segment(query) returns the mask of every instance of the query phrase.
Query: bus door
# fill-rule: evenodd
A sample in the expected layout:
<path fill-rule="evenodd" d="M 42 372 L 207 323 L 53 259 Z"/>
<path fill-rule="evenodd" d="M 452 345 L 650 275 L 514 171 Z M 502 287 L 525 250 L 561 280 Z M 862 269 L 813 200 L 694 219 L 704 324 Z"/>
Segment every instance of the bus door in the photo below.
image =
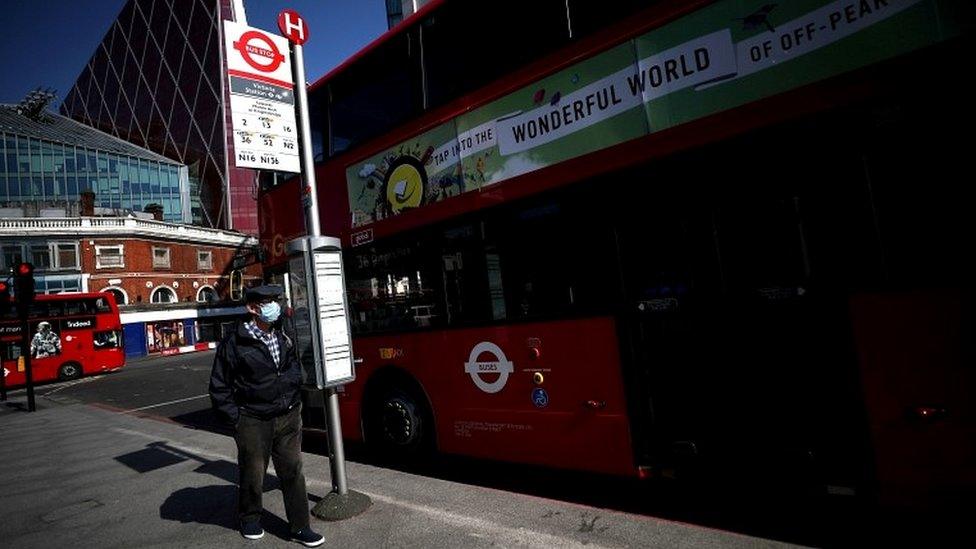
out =
<path fill-rule="evenodd" d="M 870 275 L 875 239 L 869 228 L 870 211 L 856 144 L 843 142 L 847 121 L 841 116 L 791 123 L 737 139 L 721 148 L 712 166 L 731 166 L 759 150 L 765 151 L 763 168 L 729 188 L 716 188 L 712 210 L 717 257 L 721 275 L 720 329 L 713 339 L 721 344 L 719 363 L 728 369 L 726 400 L 723 460 L 750 479 L 764 479 L 783 489 L 810 489 L 831 486 L 852 494 L 863 481 L 865 426 L 848 303 L 850 292 Z M 711 181 L 721 181 L 720 167 L 709 174 Z"/>
<path fill-rule="evenodd" d="M 21 343 L 19 339 L 9 338 L 4 338 L 0 343 L 0 363 L 0 367 L 6 371 L 0 371 L 0 375 L 6 375 L 5 382 L 8 388 L 14 385 L 21 385 L 25 383 L 26 377 L 23 367 Z"/>
<path fill-rule="evenodd" d="M 707 259 L 712 246 L 708 219 L 698 219 L 683 209 L 674 195 L 657 194 L 651 214 L 635 207 L 617 218 L 616 235 L 624 297 L 619 328 L 626 365 L 624 373 L 638 463 L 671 470 L 678 465 L 687 466 L 696 459 L 708 419 L 706 409 L 709 404 L 702 369 L 712 362 L 706 356 L 712 347 L 706 344 L 709 301 L 703 297 L 714 293 L 715 281 L 705 279 L 700 273 L 715 273 L 715 268 L 695 268 L 702 255 Z M 647 205 L 647 198 L 633 201 Z"/>
<path fill-rule="evenodd" d="M 797 182 L 786 184 L 777 174 L 804 163 L 794 154 L 772 154 L 764 169 L 730 188 L 724 171 L 744 151 L 733 141 L 670 163 L 676 168 L 658 168 L 657 177 L 663 181 L 683 181 L 682 189 L 664 193 L 648 184 L 658 203 L 651 216 L 633 212 L 619 229 L 620 255 L 627 302 L 625 339 L 632 359 L 631 385 L 642 387 L 630 397 L 646 409 L 643 425 L 649 459 L 665 469 L 713 474 L 731 481 L 767 481 L 786 488 L 793 480 L 806 480 L 856 453 L 852 426 L 863 419 L 852 404 L 857 396 L 851 382 L 854 366 L 845 297 L 812 284 L 808 229 L 804 223 L 807 186 Z M 648 196 L 633 203 L 654 203 Z"/>
<path fill-rule="evenodd" d="M 817 303 L 822 297 L 809 285 L 809 265 L 798 207 L 801 198 L 781 193 L 748 194 L 721 201 L 713 211 L 722 290 L 713 311 L 717 324 L 709 335 L 713 348 L 708 359 L 714 369 L 711 396 L 722 407 L 712 411 L 721 430 L 715 433 L 716 456 L 732 476 L 765 477 L 780 484 L 810 471 L 815 457 L 813 435 L 820 419 L 818 411 L 828 405 L 827 388 L 820 385 L 830 358 L 820 355 L 819 345 L 824 345 L 821 328 L 837 321 L 819 316 Z"/>

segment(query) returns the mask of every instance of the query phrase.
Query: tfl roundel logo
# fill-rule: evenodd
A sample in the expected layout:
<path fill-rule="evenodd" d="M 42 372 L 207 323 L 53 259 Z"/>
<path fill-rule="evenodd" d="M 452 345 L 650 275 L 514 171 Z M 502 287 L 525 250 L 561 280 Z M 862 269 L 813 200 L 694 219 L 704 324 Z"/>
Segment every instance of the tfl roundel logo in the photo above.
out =
<path fill-rule="evenodd" d="M 278 49 L 274 42 L 266 34 L 252 30 L 242 34 L 239 40 L 233 43 L 233 47 L 241 54 L 244 61 L 255 70 L 270 73 L 276 71 L 284 60 L 284 56 Z"/>
<path fill-rule="evenodd" d="M 476 386 L 482 391 L 488 393 L 497 393 L 504 388 L 510 375 L 514 370 L 514 363 L 509 361 L 500 347 L 490 342 L 479 342 L 472 350 L 469 356 L 469 360 L 464 364 L 464 369 L 471 377 Z M 495 374 L 499 376 L 492 382 L 487 382 L 480 376 Z M 488 355 L 494 360 L 480 360 L 484 355 Z"/>

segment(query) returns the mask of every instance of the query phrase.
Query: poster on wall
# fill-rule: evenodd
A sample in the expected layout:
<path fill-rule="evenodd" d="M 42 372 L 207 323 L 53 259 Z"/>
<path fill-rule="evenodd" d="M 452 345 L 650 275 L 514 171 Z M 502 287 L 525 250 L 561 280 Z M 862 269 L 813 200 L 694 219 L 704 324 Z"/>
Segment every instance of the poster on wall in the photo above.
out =
<path fill-rule="evenodd" d="M 162 322 L 146 323 L 147 346 L 150 353 L 157 352 L 165 353 L 169 350 L 176 350 L 181 346 L 185 345 L 185 338 L 182 321 L 164 321 Z"/>

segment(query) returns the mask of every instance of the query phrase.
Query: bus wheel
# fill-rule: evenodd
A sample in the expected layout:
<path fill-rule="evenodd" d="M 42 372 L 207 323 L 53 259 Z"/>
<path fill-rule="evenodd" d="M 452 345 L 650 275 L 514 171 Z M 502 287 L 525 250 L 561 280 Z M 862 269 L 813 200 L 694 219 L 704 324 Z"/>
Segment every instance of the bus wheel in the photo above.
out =
<path fill-rule="evenodd" d="M 367 401 L 364 418 L 365 441 L 381 459 L 390 459 L 396 461 L 408 461 L 425 454 L 432 449 L 433 418 L 425 398 L 419 390 L 389 385 L 377 388 L 377 392 Z"/>
<path fill-rule="evenodd" d="M 64 381 L 72 380 L 81 377 L 82 373 L 81 365 L 75 362 L 67 362 L 59 367 L 58 376 L 59 380 Z"/>

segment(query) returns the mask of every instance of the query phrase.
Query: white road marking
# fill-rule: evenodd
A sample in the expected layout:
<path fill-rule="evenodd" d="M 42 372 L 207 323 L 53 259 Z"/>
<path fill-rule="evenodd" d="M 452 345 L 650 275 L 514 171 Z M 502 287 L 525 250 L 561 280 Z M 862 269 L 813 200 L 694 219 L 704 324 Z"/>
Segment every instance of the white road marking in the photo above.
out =
<path fill-rule="evenodd" d="M 70 387 L 77 385 L 91 382 L 101 378 L 103 375 L 94 375 L 89 377 L 84 377 L 76 380 L 61 382 L 53 386 L 47 386 L 53 390 L 51 390 L 39 395 L 40 396 L 45 397 Z"/>
<path fill-rule="evenodd" d="M 43 395 L 46 396 L 67 388 L 77 385 L 94 381 L 99 377 L 86 377 L 71 381 L 65 382 L 52 390 Z"/>
<path fill-rule="evenodd" d="M 191 397 L 150 405 L 134 409 L 127 410 L 121 413 L 131 413 L 151 409 L 170 405 L 189 401 L 209 397 L 209 394 L 204 394 Z"/>

